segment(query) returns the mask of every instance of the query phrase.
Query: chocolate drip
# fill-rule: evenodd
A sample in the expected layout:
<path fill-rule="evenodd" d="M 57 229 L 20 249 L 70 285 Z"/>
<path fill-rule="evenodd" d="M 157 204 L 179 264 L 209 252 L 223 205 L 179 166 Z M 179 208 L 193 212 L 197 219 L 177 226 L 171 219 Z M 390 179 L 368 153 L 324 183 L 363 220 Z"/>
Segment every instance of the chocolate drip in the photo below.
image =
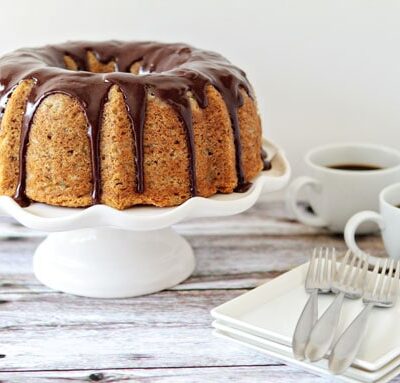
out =
<path fill-rule="evenodd" d="M 101 191 L 101 180 L 100 157 L 100 130 L 102 123 L 102 113 L 110 86 L 104 93 L 85 102 L 84 107 L 85 112 L 88 123 L 88 135 L 90 139 L 91 158 L 93 183 L 92 198 L 93 204 L 97 204 L 100 203 Z"/>
<path fill-rule="evenodd" d="M 164 44 L 152 42 L 127 42 L 112 41 L 103 43 L 74 42 L 34 49 L 21 49 L 0 58 L 0 119 L 8 98 L 17 85 L 24 80 L 31 80 L 35 82 L 27 102 L 21 134 L 21 142 L 19 158 L 20 171 L 15 197 L 18 202 L 25 205 L 29 202 L 25 195 L 26 179 L 26 156 L 30 130 L 35 113 L 41 102 L 50 94 L 61 93 L 68 95 L 79 101 L 87 118 L 91 155 L 93 186 L 92 198 L 94 204 L 99 203 L 101 195 L 100 137 L 103 109 L 111 87 L 116 84 L 123 93 L 128 114 L 131 122 L 135 145 L 136 189 L 139 194 L 144 192 L 144 158 L 143 140 L 147 95 L 149 88 L 159 98 L 172 106 L 178 114 L 184 126 L 189 156 L 190 191 L 193 197 L 197 193 L 196 180 L 196 161 L 190 96 L 192 95 L 202 109 L 207 107 L 206 87 L 211 84 L 220 92 L 225 102 L 230 116 L 235 146 L 236 167 L 238 182 L 236 191 L 244 192 L 251 186 L 245 179 L 241 158 L 240 128 L 237 112 L 239 107 L 243 105 L 242 89 L 253 97 L 252 91 L 244 72 L 234 66 L 217 53 L 199 50 L 184 44 Z M 115 63 L 116 72 L 108 73 L 90 73 L 87 62 L 88 52 L 92 52 L 101 63 Z M 66 70 L 64 60 L 67 55 L 76 63 L 78 71 Z M 141 67 L 138 75 L 130 74 L 130 68 L 135 63 L 140 63 Z"/>
<path fill-rule="evenodd" d="M 125 102 L 130 119 L 133 132 L 135 147 L 136 182 L 136 189 L 138 193 L 144 193 L 144 160 L 143 137 L 146 107 L 146 99 L 147 93 L 144 85 L 139 83 L 135 84 L 131 84 L 121 79 L 116 79 L 115 82 L 120 88 L 125 98 Z"/>
<path fill-rule="evenodd" d="M 16 190 L 14 195 L 14 199 L 20 206 L 24 207 L 29 206 L 30 202 L 25 193 L 26 185 L 26 156 L 29 139 L 29 134 L 30 128 L 32 121 L 32 117 L 40 102 L 31 102 L 28 98 L 27 104 L 25 108 L 25 112 L 21 134 L 21 142 L 19 150 L 19 173 L 17 185 Z"/>
<path fill-rule="evenodd" d="M 186 98 L 185 105 L 179 104 L 174 105 L 175 110 L 177 111 L 180 116 L 185 128 L 186 138 L 189 156 L 189 168 L 190 184 L 190 188 L 191 196 L 197 196 L 196 169 L 196 161 L 194 141 L 194 136 L 192 120 L 192 113 L 190 103 Z"/>
<path fill-rule="evenodd" d="M 9 99 L 12 95 L 13 91 L 15 90 L 15 86 L 12 88 L 7 92 L 3 95 L 5 96 L 0 99 L 0 124 L 2 119 L 6 106 Z"/>
<path fill-rule="evenodd" d="M 236 166 L 236 170 L 238 179 L 238 184 L 234 191 L 239 192 L 245 192 L 251 187 L 251 183 L 245 181 L 244 172 L 242 167 L 241 154 L 241 147 L 240 130 L 238 118 L 237 113 L 237 108 L 228 103 L 229 107 L 228 108 L 232 127 L 233 129 L 235 149 Z"/>

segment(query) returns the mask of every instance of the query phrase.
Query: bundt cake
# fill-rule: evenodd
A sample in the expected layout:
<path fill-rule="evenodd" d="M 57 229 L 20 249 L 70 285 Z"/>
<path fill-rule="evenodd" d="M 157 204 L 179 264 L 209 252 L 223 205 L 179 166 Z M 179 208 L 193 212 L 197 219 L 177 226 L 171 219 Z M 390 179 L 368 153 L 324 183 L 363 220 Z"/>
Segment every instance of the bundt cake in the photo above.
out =
<path fill-rule="evenodd" d="M 184 44 L 168 44 L 152 42 L 71 42 L 39 48 L 17 50 L 0 58 L 0 195 L 12 196 L 22 207 L 34 201 L 60 206 L 81 207 L 102 203 L 120 209 L 140 204 L 163 206 L 177 206 L 192 196 L 207 197 L 219 192 L 245 191 L 251 181 L 267 164 L 261 151 L 262 131 L 253 92 L 244 72 L 216 53 L 200 50 Z"/>

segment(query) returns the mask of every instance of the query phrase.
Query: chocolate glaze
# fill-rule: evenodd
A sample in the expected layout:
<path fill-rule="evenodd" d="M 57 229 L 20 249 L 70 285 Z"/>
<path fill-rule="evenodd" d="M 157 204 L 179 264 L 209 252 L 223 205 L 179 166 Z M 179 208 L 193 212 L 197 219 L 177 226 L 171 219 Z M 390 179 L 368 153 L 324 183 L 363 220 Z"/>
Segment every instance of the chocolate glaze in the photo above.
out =
<path fill-rule="evenodd" d="M 101 189 L 99 139 L 103 109 L 110 88 L 115 84 L 121 89 L 132 125 L 135 145 L 136 189 L 141 194 L 144 190 L 143 151 L 143 131 L 145 119 L 147 93 L 150 92 L 172 106 L 178 114 L 185 128 L 189 156 L 190 190 L 193 197 L 197 193 L 195 169 L 196 165 L 190 94 L 194 97 L 201 108 L 207 107 L 206 87 L 211 84 L 220 92 L 226 104 L 230 117 L 234 137 L 238 183 L 235 191 L 244 192 L 251 186 L 245 180 L 241 159 L 240 127 L 237 112 L 238 108 L 243 105 L 242 88 L 253 98 L 252 89 L 244 72 L 233 65 L 217 53 L 200 50 L 184 44 L 166 44 L 151 42 L 128 42 L 110 41 L 108 42 L 72 42 L 32 49 L 21 49 L 0 58 L 0 119 L 8 99 L 17 85 L 23 80 L 34 79 L 34 86 L 28 98 L 22 128 L 19 161 L 20 166 L 18 184 L 14 198 L 22 205 L 30 203 L 25 195 L 26 179 L 26 156 L 30 129 L 36 110 L 45 97 L 54 93 L 62 93 L 76 98 L 82 106 L 88 122 L 88 134 L 90 142 L 93 185 L 92 199 L 94 204 L 100 203 Z M 111 73 L 93 73 L 88 71 L 87 62 L 87 52 L 93 52 L 101 63 L 115 62 L 115 71 Z M 78 67 L 78 71 L 67 70 L 65 66 L 65 56 L 72 58 Z M 140 62 L 139 76 L 130 73 L 131 65 Z"/>

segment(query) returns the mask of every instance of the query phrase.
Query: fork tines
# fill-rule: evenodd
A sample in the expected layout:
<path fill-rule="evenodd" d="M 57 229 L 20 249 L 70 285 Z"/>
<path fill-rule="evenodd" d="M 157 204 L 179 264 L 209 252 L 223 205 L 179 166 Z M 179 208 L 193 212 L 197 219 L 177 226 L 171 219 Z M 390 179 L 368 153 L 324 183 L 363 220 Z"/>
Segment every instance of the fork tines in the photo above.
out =
<path fill-rule="evenodd" d="M 400 262 L 393 259 L 389 260 L 387 257 L 383 262 L 381 261 L 376 262 L 375 266 L 367 281 L 366 282 L 364 290 L 364 300 L 367 301 L 379 303 L 381 305 L 393 305 L 397 298 L 399 292 Z"/>
<path fill-rule="evenodd" d="M 358 290 L 362 290 L 364 282 L 368 269 L 368 259 L 366 255 L 361 253 L 356 254 L 348 250 L 345 255 L 343 259 L 340 261 L 340 265 L 334 279 L 334 291 L 346 289 L 346 296 L 351 298 L 351 289 Z"/>
<path fill-rule="evenodd" d="M 329 291 L 331 288 L 332 282 L 335 276 L 336 270 L 336 255 L 334 247 L 331 249 L 322 247 L 318 249 L 314 248 L 309 267 L 306 279 L 306 290 L 317 288 L 321 291 Z"/>

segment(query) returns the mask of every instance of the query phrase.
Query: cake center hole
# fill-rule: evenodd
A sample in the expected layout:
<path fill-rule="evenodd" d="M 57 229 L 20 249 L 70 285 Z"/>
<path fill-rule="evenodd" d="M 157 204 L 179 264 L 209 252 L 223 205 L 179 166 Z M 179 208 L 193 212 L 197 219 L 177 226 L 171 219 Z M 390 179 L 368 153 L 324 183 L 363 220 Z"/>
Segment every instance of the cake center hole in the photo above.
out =
<path fill-rule="evenodd" d="M 65 68 L 72 71 L 78 71 L 83 70 L 88 71 L 94 73 L 109 73 L 118 71 L 117 65 L 114 59 L 107 62 L 101 61 L 96 54 L 92 51 L 88 51 L 85 58 L 82 62 L 78 62 L 78 60 L 72 56 L 67 54 L 64 55 L 64 60 Z M 142 61 L 136 61 L 129 67 L 129 72 L 135 75 L 144 75 L 150 73 L 150 71 L 142 67 Z"/>

